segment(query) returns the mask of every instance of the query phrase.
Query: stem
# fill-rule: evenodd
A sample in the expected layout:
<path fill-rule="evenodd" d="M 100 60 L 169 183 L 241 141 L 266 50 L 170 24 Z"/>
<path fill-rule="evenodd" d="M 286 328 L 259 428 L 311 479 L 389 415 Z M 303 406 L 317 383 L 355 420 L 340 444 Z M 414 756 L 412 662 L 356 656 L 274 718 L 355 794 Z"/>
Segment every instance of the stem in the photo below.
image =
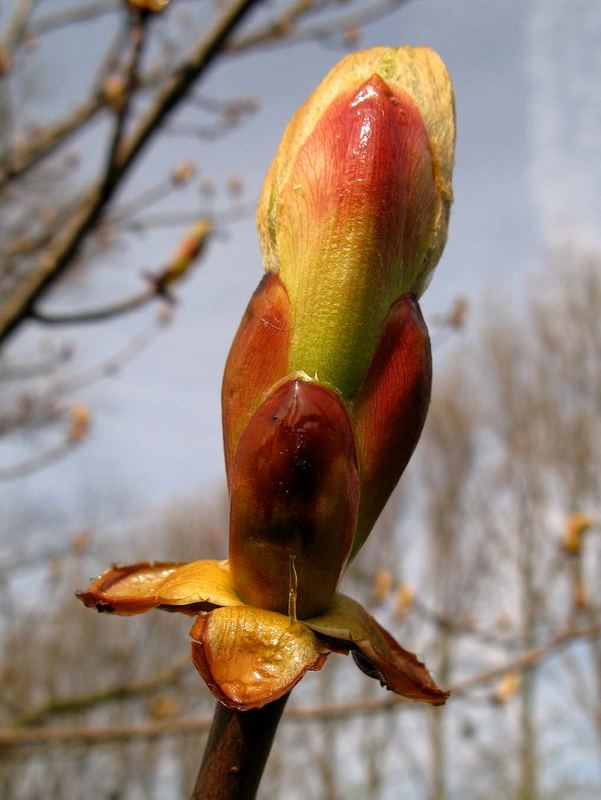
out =
<path fill-rule="evenodd" d="M 219 703 L 216 708 L 204 754 L 191 800 L 254 800 L 280 719 L 289 694 L 261 708 L 243 712 L 226 708 Z"/>

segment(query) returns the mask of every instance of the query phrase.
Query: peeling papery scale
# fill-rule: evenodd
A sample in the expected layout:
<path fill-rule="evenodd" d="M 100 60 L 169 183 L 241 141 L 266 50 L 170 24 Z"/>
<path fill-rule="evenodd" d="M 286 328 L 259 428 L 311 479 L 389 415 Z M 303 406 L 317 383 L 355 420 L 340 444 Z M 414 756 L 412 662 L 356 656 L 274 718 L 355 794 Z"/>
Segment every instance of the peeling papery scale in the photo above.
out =
<path fill-rule="evenodd" d="M 86 606 L 95 608 L 99 611 L 125 615 L 139 614 L 160 606 L 169 610 L 193 613 L 204 607 L 240 605 L 241 601 L 234 590 L 227 561 L 204 560 L 190 563 L 140 563 L 125 567 L 114 567 L 106 571 L 90 585 L 86 591 L 78 593 L 78 597 Z"/>
<path fill-rule="evenodd" d="M 437 687 L 425 666 L 411 653 L 403 649 L 367 612 L 360 604 L 341 594 L 335 594 L 328 609 L 319 616 L 301 621 L 279 613 L 245 605 L 234 591 L 227 561 L 200 561 L 187 564 L 160 563 L 141 563 L 126 567 L 115 567 L 105 572 L 77 596 L 88 606 L 122 615 L 140 614 L 155 607 L 198 616 L 191 632 L 193 662 L 218 699 L 227 706 L 242 709 L 259 707 L 287 693 L 308 670 L 320 670 L 329 652 L 348 654 L 352 652 L 359 667 L 369 676 L 377 678 L 388 688 L 402 696 L 436 705 L 444 703 L 448 695 Z"/>
<path fill-rule="evenodd" d="M 348 558 L 355 531 L 359 494 L 359 478 L 353 431 L 346 409 L 338 396 L 330 389 L 318 383 L 297 378 L 283 384 L 266 399 L 253 416 L 240 439 L 231 481 L 231 500 L 229 556 L 234 585 L 239 596 L 250 605 L 304 618 L 319 613 L 328 607 Z"/>
<path fill-rule="evenodd" d="M 360 656 L 355 659 L 358 666 L 369 676 L 378 678 L 384 686 L 398 694 L 415 701 L 423 701 L 433 705 L 441 705 L 445 703 L 449 693 L 440 689 L 435 683 L 425 665 L 412 653 L 402 648 L 390 634 L 358 603 L 345 595 L 337 594 L 327 612 L 314 619 L 305 620 L 305 624 L 317 634 L 324 637 L 328 640 L 348 642 L 353 650 L 357 650 Z"/>
<path fill-rule="evenodd" d="M 244 710 L 260 707 L 281 697 L 292 689 L 308 670 L 319 670 L 325 662 L 329 651 L 307 627 L 299 622 L 294 623 L 285 615 L 248 607 L 219 608 L 198 618 L 190 633 L 192 640 L 192 655 L 195 666 L 217 699 L 229 708 Z"/>

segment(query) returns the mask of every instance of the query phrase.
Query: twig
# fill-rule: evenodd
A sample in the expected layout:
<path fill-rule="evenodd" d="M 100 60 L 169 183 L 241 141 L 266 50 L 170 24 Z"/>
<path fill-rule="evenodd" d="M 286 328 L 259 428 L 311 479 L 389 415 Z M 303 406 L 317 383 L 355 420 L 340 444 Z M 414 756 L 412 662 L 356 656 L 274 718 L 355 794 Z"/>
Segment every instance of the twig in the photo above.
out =
<path fill-rule="evenodd" d="M 217 231 L 223 226 L 251 217 L 256 213 L 256 202 L 243 203 L 245 204 L 236 205 L 229 209 L 223 209 L 212 212 L 207 211 L 185 212 L 167 212 L 148 214 L 137 220 L 126 221 L 122 227 L 127 230 L 138 231 L 142 229 L 188 225 L 200 216 L 204 216 L 214 222 Z M 111 220 L 111 224 L 115 224 L 118 220 Z"/>
<path fill-rule="evenodd" d="M 119 685 L 94 692 L 69 697 L 52 699 L 20 717 L 16 724 L 21 727 L 29 727 L 46 722 L 48 718 L 69 713 L 76 713 L 110 703 L 150 694 L 168 684 L 174 683 L 183 671 L 189 667 L 190 661 L 187 653 L 184 658 L 180 659 L 175 665 L 147 680 Z"/>
<path fill-rule="evenodd" d="M 0 729 L 0 746 L 16 746 L 47 745 L 56 743 L 90 745 L 140 738 L 150 739 L 168 735 L 185 735 L 205 732 L 209 729 L 212 719 L 210 714 L 194 718 L 182 718 L 158 722 L 147 722 L 108 726 L 101 728 L 82 727 L 25 731 L 12 729 Z M 566 629 L 550 639 L 547 643 L 493 668 L 478 672 L 447 687 L 454 697 L 461 697 L 470 689 L 492 682 L 507 673 L 534 667 L 561 651 L 564 647 L 575 641 L 597 637 L 601 632 L 601 623 L 583 627 Z M 348 703 L 291 708 L 283 715 L 283 721 L 336 720 L 348 719 L 356 716 L 387 712 L 400 709 L 416 709 L 421 707 L 395 695 L 391 696 L 359 699 Z"/>
<path fill-rule="evenodd" d="M 34 4 L 34 0 L 16 0 L 13 6 L 13 9 L 0 39 L 0 76 L 10 70 L 12 53 L 20 41 L 25 31 L 30 13 Z"/>
<path fill-rule="evenodd" d="M 359 28 L 373 22 L 405 4 L 410 0 L 383 0 L 383 2 L 373 2 L 366 8 L 353 14 L 347 13 L 338 15 L 327 23 L 300 28 L 296 28 L 296 24 L 304 14 L 316 10 L 300 0 L 296 1 L 288 11 L 278 19 L 259 30 L 234 39 L 227 48 L 226 53 L 240 53 L 266 45 L 274 47 L 310 41 L 319 41 L 350 28 Z M 329 2 L 321 4 L 324 8 Z"/>
<path fill-rule="evenodd" d="M 285 696 L 259 709 L 243 712 L 228 709 L 221 705 L 217 704 L 204 755 L 192 796 L 192 800 L 254 800 L 280 719 L 289 695 Z"/>
<path fill-rule="evenodd" d="M 4 156 L 0 160 L 0 190 L 35 167 L 41 160 L 50 155 L 93 120 L 99 112 L 110 106 L 110 101 L 101 87 L 92 92 L 89 98 L 76 107 L 63 118 L 46 129 L 44 133 L 36 136 L 30 141 Z M 154 67 L 142 76 L 135 87 L 136 92 L 152 87 L 166 74 L 164 68 Z"/>
<path fill-rule="evenodd" d="M 33 457 L 0 469 L 0 481 L 9 481 L 21 478 L 37 472 L 53 464 L 68 454 L 68 453 L 81 442 L 72 439 L 67 436 L 62 442 Z"/>
<path fill-rule="evenodd" d="M 138 72 L 146 40 L 146 28 L 151 18 L 145 10 L 130 17 L 131 54 L 125 69 L 123 88 L 115 115 L 115 121 L 106 161 L 105 175 L 103 179 L 100 191 L 101 195 L 109 191 L 118 168 L 119 151 L 122 144 L 132 102 L 133 91 L 138 78 Z"/>
<path fill-rule="evenodd" d="M 210 29 L 189 58 L 176 72 L 175 76 L 161 89 L 151 106 L 123 147 L 110 181 L 92 188 L 79 213 L 59 233 L 55 242 L 33 268 L 13 290 L 0 310 L 0 344 L 2 344 L 27 316 L 35 301 L 71 264 L 88 234 L 99 219 L 121 180 L 133 165 L 145 146 L 182 99 L 186 96 L 196 81 L 213 61 L 232 32 L 258 0 L 232 0 Z"/>
<path fill-rule="evenodd" d="M 79 3 L 54 12 L 50 12 L 34 20 L 27 26 L 26 34 L 37 36 L 54 31 L 70 24 L 92 20 L 119 10 L 119 4 L 113 0 L 98 0 L 97 2 L 84 4 Z"/>
<path fill-rule="evenodd" d="M 103 306 L 92 309 L 73 312 L 45 312 L 34 309 L 30 314 L 31 318 L 40 323 L 47 325 L 73 325 L 102 322 L 137 310 L 158 299 L 172 301 L 160 287 L 159 282 L 153 282 L 147 289 L 122 300 Z"/>

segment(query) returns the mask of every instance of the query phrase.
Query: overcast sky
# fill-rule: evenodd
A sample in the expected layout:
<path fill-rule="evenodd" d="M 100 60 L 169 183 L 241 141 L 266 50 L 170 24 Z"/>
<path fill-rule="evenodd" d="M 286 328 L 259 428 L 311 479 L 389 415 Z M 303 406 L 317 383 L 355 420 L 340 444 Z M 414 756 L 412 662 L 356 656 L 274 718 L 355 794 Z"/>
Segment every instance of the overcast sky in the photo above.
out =
<path fill-rule="evenodd" d="M 452 75 L 456 90 L 458 130 L 454 204 L 448 245 L 423 304 L 427 316 L 447 309 L 456 296 L 465 295 L 474 303 L 491 294 L 501 302 L 517 302 L 529 278 L 542 267 L 545 247 L 558 238 L 574 234 L 593 245 L 599 245 L 601 197 L 601 4 L 596 0 L 413 0 L 393 15 L 365 30 L 361 45 L 426 44 L 438 50 Z M 181 301 L 172 326 L 120 375 L 72 398 L 89 405 L 95 422 L 88 441 L 56 467 L 0 488 L 0 501 L 6 509 L 35 500 L 58 504 L 77 525 L 119 523 L 125 516 L 143 514 L 182 494 L 218 491 L 223 484 L 219 396 L 222 369 L 226 353 L 248 298 L 261 277 L 261 260 L 252 217 L 230 226 L 227 236 L 213 241 L 203 265 L 178 291 Z M 127 191 L 134 194 L 183 157 L 198 160 L 201 175 L 222 184 L 225 176 L 236 174 L 244 179 L 246 200 L 254 201 L 287 120 L 342 53 L 332 47 L 311 43 L 225 60 L 210 75 L 202 92 L 224 98 L 257 95 L 261 111 L 239 130 L 214 143 L 165 138 L 139 166 Z M 46 300 L 46 308 L 92 305 L 101 297 L 119 297 L 138 282 L 140 271 L 168 253 L 179 232 L 162 230 L 132 240 L 131 246 L 115 254 L 110 263 L 62 287 Z M 96 363 L 109 356 L 134 333 L 146 328 L 154 313 L 146 311 L 128 319 L 96 328 L 61 333 L 62 338 L 77 343 L 81 364 Z M 65 63 L 59 33 L 35 54 L 35 70 L 56 62 L 85 86 L 87 48 L 83 39 L 78 49 L 81 64 Z M 42 340 L 39 330 L 29 330 L 14 342 L 7 356 L 30 355 Z M 13 443 L 0 450 L 2 464 L 28 451 Z M 66 100 L 52 84 L 43 113 Z M 86 27 L 89 37 L 107 37 L 106 24 Z M 90 149 L 99 145 L 99 130 L 84 141 Z M 214 203 L 224 205 L 227 196 L 222 192 Z M 26 442 L 30 452 L 43 443 Z M 445 347 L 435 357 L 445 359 Z"/>

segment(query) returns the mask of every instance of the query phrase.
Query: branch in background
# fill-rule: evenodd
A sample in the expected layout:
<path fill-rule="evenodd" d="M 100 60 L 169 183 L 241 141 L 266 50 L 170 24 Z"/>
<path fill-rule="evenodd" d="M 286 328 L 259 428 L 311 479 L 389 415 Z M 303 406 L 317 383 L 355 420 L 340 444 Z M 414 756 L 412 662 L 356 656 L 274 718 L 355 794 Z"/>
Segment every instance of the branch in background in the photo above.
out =
<path fill-rule="evenodd" d="M 161 331 L 163 326 L 169 319 L 168 315 L 162 314 L 149 330 L 138 333 L 114 355 L 68 379 L 64 379 L 54 384 L 52 388 L 39 398 L 28 395 L 25 409 L 9 416 L 0 417 L 0 434 L 33 423 L 47 423 L 56 419 L 58 403 L 74 392 L 87 388 L 110 376 L 115 376 L 151 344 Z M 41 462 L 40 468 L 47 464 Z"/>
<path fill-rule="evenodd" d="M 4 468 L 0 468 L 0 481 L 7 481 L 21 478 L 39 471 L 61 459 L 74 448 L 79 445 L 84 438 L 88 430 L 90 422 L 90 415 L 86 406 L 80 405 L 74 405 L 70 412 L 69 427 L 62 442 L 31 458 Z"/>
<path fill-rule="evenodd" d="M 79 557 L 89 553 L 92 549 L 94 538 L 90 530 L 82 529 L 72 535 L 68 544 L 64 546 L 43 551 L 31 551 L 27 553 L 20 552 L 19 556 L 11 558 L 6 558 L 0 562 L 0 580 L 9 577 L 13 577 L 16 571 L 44 567 L 57 563 L 69 557 Z"/>
<path fill-rule="evenodd" d="M 115 0 L 97 0 L 97 2 L 88 3 L 84 5 L 78 3 L 55 12 L 49 12 L 28 24 L 25 33 L 29 36 L 39 36 L 56 30 L 71 24 L 87 21 L 119 11 L 121 7 Z"/>
<path fill-rule="evenodd" d="M 42 724 L 52 717 L 59 715 L 80 712 L 106 704 L 151 694 L 167 685 L 176 683 L 181 674 L 189 668 L 190 664 L 189 654 L 187 652 L 184 657 L 171 667 L 149 679 L 142 681 L 123 684 L 97 691 L 65 698 L 55 698 L 25 714 L 17 720 L 17 725 L 21 727 L 29 727 Z"/>
<path fill-rule="evenodd" d="M 140 219 L 126 222 L 122 225 L 123 229 L 133 231 L 146 230 L 150 228 L 173 227 L 190 224 L 199 215 L 195 212 L 159 212 L 155 214 L 148 214 Z M 223 226 L 254 216 L 256 212 L 256 202 L 236 205 L 229 209 L 223 209 L 211 213 L 207 212 L 207 217 L 214 221 L 216 233 Z"/>
<path fill-rule="evenodd" d="M 57 351 L 38 361 L 34 361 L 27 363 L 16 363 L 0 362 L 0 381 L 22 381 L 38 379 L 49 375 L 69 361 L 73 354 L 73 348 L 67 345 L 63 345 Z"/>
<path fill-rule="evenodd" d="M 146 30 L 151 18 L 147 12 L 141 11 L 131 15 L 129 19 L 131 43 L 131 52 L 122 77 L 122 87 L 114 103 L 115 109 L 114 127 L 108 151 L 106 162 L 105 172 L 100 191 L 101 195 L 108 191 L 114 180 L 115 172 L 118 171 L 119 152 L 122 145 L 132 103 L 133 91 L 138 79 L 138 73 L 146 41 Z"/>
<path fill-rule="evenodd" d="M 26 29 L 30 13 L 31 13 L 35 0 L 16 0 L 13 5 L 12 13 L 10 15 L 5 28 L 0 39 L 0 77 L 10 70 L 13 51 L 19 43 Z"/>
<path fill-rule="evenodd" d="M 156 300 L 161 300 L 173 303 L 173 298 L 160 288 L 159 280 L 155 281 L 149 278 L 149 287 L 142 291 L 122 300 L 92 309 L 73 312 L 46 312 L 34 310 L 29 314 L 30 318 L 45 325 L 73 325 L 102 322 L 130 313 L 143 307 Z"/>
<path fill-rule="evenodd" d="M 0 158 L 0 191 L 16 179 L 22 176 L 62 146 L 89 123 L 95 119 L 99 112 L 111 106 L 112 95 L 104 83 L 99 88 L 94 90 L 89 98 L 60 120 L 50 126 L 42 133 L 36 135 L 29 141 Z M 136 92 L 150 88 L 156 85 L 166 73 L 164 67 L 156 66 L 149 69 L 139 80 L 134 88 Z"/>
<path fill-rule="evenodd" d="M 71 264 L 89 233 L 100 218 L 107 204 L 145 146 L 219 53 L 228 37 L 258 0 L 232 0 L 196 48 L 189 59 L 183 63 L 171 80 L 159 90 L 156 98 L 123 147 L 111 176 L 110 182 L 105 181 L 91 189 L 79 212 L 58 234 L 55 241 L 19 285 L 15 287 L 0 310 L 0 344 L 2 344 L 27 316 L 36 300 Z"/>
<path fill-rule="evenodd" d="M 149 285 L 147 289 L 123 300 L 92 310 L 62 313 L 46 313 L 33 309 L 30 314 L 31 318 L 46 325 L 60 325 L 102 322 L 134 311 L 158 299 L 173 303 L 174 299 L 170 292 L 171 287 L 184 277 L 203 251 L 213 229 L 212 223 L 206 219 L 200 219 L 178 245 L 172 257 L 165 268 L 159 274 L 148 274 L 146 278 Z"/>
<path fill-rule="evenodd" d="M 370 23 L 394 10 L 409 0 L 391 0 L 374 4 L 369 8 L 352 15 L 348 14 L 328 24 L 300 31 L 294 31 L 296 23 L 306 15 L 317 13 L 332 4 L 331 0 L 317 4 L 297 0 L 284 13 L 259 30 L 235 40 L 224 50 L 224 54 L 234 54 L 247 51 L 265 44 L 280 45 L 288 43 L 293 44 L 308 40 L 320 40 L 336 33 L 342 29 L 353 29 Z M 107 106 L 108 102 L 102 91 L 94 91 L 93 96 L 42 135 L 23 145 L 14 153 L 0 163 L 0 189 L 13 180 L 23 174 L 56 149 Z M 80 17 L 67 18 L 75 9 L 65 9 L 65 22 L 73 22 L 110 12 L 109 6 L 99 3 L 96 13 L 86 14 L 84 8 Z M 155 68 L 142 78 L 137 89 L 155 85 L 161 77 L 166 77 L 164 69 Z M 47 28 L 52 29 L 51 19 L 63 17 L 63 11 L 48 19 Z M 181 70 L 183 66 L 175 70 L 174 74 Z M 42 26 L 41 20 L 36 25 Z"/>
<path fill-rule="evenodd" d="M 73 743 L 77 745 L 92 745 L 139 738 L 150 739 L 168 735 L 184 735 L 207 732 L 212 720 L 211 714 L 195 718 L 182 718 L 159 722 L 146 722 L 109 726 L 102 728 L 79 727 L 75 728 L 45 729 L 27 731 L 11 729 L 0 730 L 0 746 L 11 747 Z M 601 623 L 580 627 L 574 627 L 564 630 L 541 646 L 535 648 L 497 667 L 476 673 L 447 687 L 455 697 L 463 696 L 471 689 L 494 681 L 508 673 L 530 669 L 549 659 L 573 642 L 598 637 L 601 632 Z M 392 697 L 362 699 L 342 704 L 330 704 L 289 709 L 283 716 L 284 721 L 342 720 L 357 716 L 408 708 L 417 709 L 417 705 L 396 696 Z"/>
<path fill-rule="evenodd" d="M 296 27 L 300 19 L 309 12 L 313 13 L 324 10 L 332 2 L 313 3 L 297 0 L 280 17 L 259 30 L 234 39 L 226 49 L 227 53 L 240 53 L 268 45 L 279 46 L 310 41 L 320 41 L 344 31 L 354 30 L 376 21 L 406 3 L 410 0 L 385 0 L 371 3 L 369 7 L 353 14 L 348 12 L 338 15 L 327 23 L 303 28 Z"/>

